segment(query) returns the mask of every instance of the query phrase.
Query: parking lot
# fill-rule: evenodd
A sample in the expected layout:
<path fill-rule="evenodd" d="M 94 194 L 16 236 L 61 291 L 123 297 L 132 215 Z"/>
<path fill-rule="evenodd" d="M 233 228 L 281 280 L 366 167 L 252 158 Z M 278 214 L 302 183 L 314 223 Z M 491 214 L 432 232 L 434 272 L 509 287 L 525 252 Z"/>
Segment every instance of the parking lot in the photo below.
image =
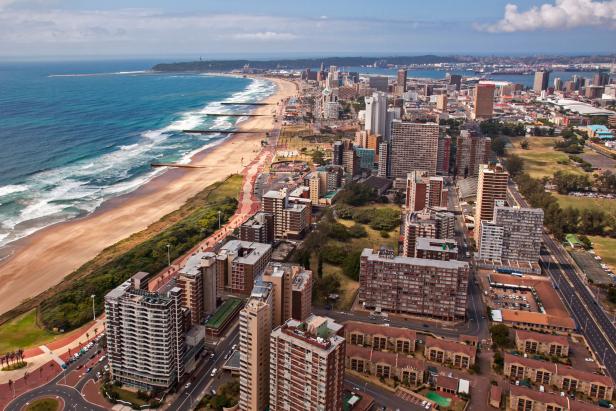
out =
<path fill-rule="evenodd" d="M 539 312 L 539 308 L 533 295 L 530 291 L 513 289 L 496 288 L 494 287 L 489 289 L 488 296 L 489 299 L 488 303 L 491 308 L 500 309 L 512 309 L 533 312 Z"/>

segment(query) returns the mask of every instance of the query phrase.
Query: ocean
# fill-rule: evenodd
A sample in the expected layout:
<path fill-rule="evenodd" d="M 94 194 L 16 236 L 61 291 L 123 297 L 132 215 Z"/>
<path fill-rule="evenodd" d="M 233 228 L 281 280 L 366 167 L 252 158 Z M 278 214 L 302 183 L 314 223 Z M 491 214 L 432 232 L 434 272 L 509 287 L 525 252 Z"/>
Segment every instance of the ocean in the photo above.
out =
<path fill-rule="evenodd" d="M 227 135 L 204 135 L 184 134 L 180 130 L 198 128 L 232 129 L 241 117 L 207 117 L 205 113 L 238 112 L 239 108 L 220 105 L 225 101 L 258 101 L 274 92 L 275 84 L 265 80 L 192 74 L 160 74 L 146 72 L 156 61 L 110 61 L 103 62 L 23 63 L 0 63 L 0 247 L 50 225 L 91 213 L 106 200 L 135 190 L 165 170 L 150 168 L 151 162 L 187 162 L 195 152 L 222 141 Z"/>

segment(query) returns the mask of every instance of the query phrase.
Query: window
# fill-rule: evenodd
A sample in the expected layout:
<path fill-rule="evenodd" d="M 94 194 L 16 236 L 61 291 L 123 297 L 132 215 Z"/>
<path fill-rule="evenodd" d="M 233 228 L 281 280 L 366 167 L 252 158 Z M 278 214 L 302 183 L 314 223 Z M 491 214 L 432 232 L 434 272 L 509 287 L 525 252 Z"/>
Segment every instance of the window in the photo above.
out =
<path fill-rule="evenodd" d="M 384 337 L 374 336 L 373 339 L 373 348 L 380 351 L 383 350 L 387 349 L 386 348 L 387 339 Z"/>
<path fill-rule="evenodd" d="M 524 367 L 516 365 L 511 365 L 511 370 L 510 375 L 512 379 L 522 379 L 524 376 Z"/>
<path fill-rule="evenodd" d="M 563 411 L 563 408 L 561 407 L 556 405 L 548 404 L 546 407 L 546 411 Z"/>
<path fill-rule="evenodd" d="M 526 341 L 525 344 L 525 352 L 530 353 L 536 353 L 537 351 L 537 342 L 533 341 Z"/>
<path fill-rule="evenodd" d="M 523 398 L 519 398 L 518 401 L 517 407 L 517 411 L 532 411 L 533 407 L 533 402 L 534 401 Z"/>
<path fill-rule="evenodd" d="M 562 354 L 562 346 L 558 344 L 551 344 L 549 348 L 549 354 L 553 356 L 561 356 Z"/>
<path fill-rule="evenodd" d="M 378 364 L 377 365 L 376 373 L 377 377 L 389 378 L 390 376 L 390 368 L 388 365 L 384 365 Z"/>
<path fill-rule="evenodd" d="M 546 371 L 539 370 L 536 372 L 535 381 L 537 383 L 546 385 L 550 383 L 551 373 Z"/>
<path fill-rule="evenodd" d="M 577 388 L 578 381 L 574 379 L 568 378 L 563 378 L 563 390 L 570 391 L 575 391 Z"/>

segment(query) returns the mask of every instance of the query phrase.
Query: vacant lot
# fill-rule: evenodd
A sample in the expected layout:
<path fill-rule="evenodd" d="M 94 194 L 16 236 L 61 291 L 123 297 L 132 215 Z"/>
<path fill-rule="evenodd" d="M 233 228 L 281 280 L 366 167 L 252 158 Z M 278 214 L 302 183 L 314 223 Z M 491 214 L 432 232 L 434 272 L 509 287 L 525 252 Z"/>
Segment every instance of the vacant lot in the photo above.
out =
<path fill-rule="evenodd" d="M 509 153 L 515 154 L 523 158 L 524 162 L 524 171 L 534 178 L 541 178 L 545 176 L 551 176 L 558 171 L 565 171 L 583 175 L 585 172 L 579 168 L 571 164 L 559 164 L 558 161 L 563 161 L 568 162 L 569 158 L 567 154 L 554 149 L 554 143 L 560 137 L 530 137 L 526 139 L 529 141 L 529 148 L 525 150 L 520 147 L 521 137 L 510 138 L 513 148 L 509 149 Z"/>

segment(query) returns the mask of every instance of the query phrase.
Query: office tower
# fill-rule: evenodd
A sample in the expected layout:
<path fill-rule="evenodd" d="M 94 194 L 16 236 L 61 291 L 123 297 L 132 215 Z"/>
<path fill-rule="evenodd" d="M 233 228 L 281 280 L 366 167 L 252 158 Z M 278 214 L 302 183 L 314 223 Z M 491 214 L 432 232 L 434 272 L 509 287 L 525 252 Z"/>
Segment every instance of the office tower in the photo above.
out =
<path fill-rule="evenodd" d="M 549 71 L 545 70 L 539 70 L 541 71 L 536 71 L 535 74 L 533 86 L 533 90 L 538 94 L 540 94 L 542 90 L 543 91 L 548 89 L 549 81 Z"/>
<path fill-rule="evenodd" d="M 478 182 L 476 207 L 475 214 L 475 227 L 474 234 L 475 240 L 478 244 L 480 240 L 480 229 L 482 221 L 489 221 L 493 219 L 494 215 L 494 209 L 497 200 L 501 200 L 506 201 L 507 195 L 507 189 L 509 174 L 500 164 L 482 164 L 480 167 Z"/>
<path fill-rule="evenodd" d="M 448 175 L 451 156 L 451 136 L 443 136 L 438 139 L 437 165 L 437 174 Z"/>
<path fill-rule="evenodd" d="M 448 239 L 454 237 L 455 217 L 453 213 L 445 211 L 430 209 L 425 209 L 420 211 L 407 213 L 404 217 L 404 225 L 401 231 L 403 238 L 403 242 L 400 254 L 407 257 L 416 257 L 416 244 L 417 238 L 422 237 L 440 239 Z"/>
<path fill-rule="evenodd" d="M 177 286 L 182 289 L 182 306 L 188 308 L 191 313 L 191 325 L 201 324 L 207 314 L 211 314 L 216 310 L 217 288 L 216 278 L 217 274 L 216 254 L 209 252 L 197 252 L 190 257 L 184 266 L 180 271 L 176 279 Z"/>
<path fill-rule="evenodd" d="M 563 83 L 561 78 L 560 77 L 556 77 L 553 84 L 554 86 L 554 90 L 557 91 L 561 91 L 563 88 Z"/>
<path fill-rule="evenodd" d="M 406 178 L 407 174 L 415 170 L 426 170 L 431 176 L 436 174 L 436 169 L 439 133 L 439 125 L 434 123 L 420 123 L 404 122 L 400 120 L 394 120 L 392 124 L 390 157 L 392 178 Z"/>
<path fill-rule="evenodd" d="M 491 148 L 491 139 L 488 137 L 483 137 L 467 130 L 461 130 L 460 134 L 457 138 L 456 147 L 455 175 L 465 177 L 478 175 L 480 165 L 488 163 L 490 158 Z"/>
<path fill-rule="evenodd" d="M 388 142 L 384 142 L 379 145 L 378 166 L 377 176 L 385 178 L 390 177 L 390 146 Z"/>
<path fill-rule="evenodd" d="M 449 79 L 449 85 L 455 85 L 457 90 L 459 91 L 461 87 L 462 76 L 457 74 L 450 74 L 448 75 Z"/>
<path fill-rule="evenodd" d="M 280 238 L 299 239 L 304 235 L 310 225 L 311 217 L 311 208 L 304 204 L 288 201 L 288 189 L 284 188 L 278 191 L 273 190 L 266 193 L 262 198 L 261 205 L 262 211 L 270 213 L 274 216 L 274 238 Z"/>
<path fill-rule="evenodd" d="M 240 226 L 240 240 L 245 241 L 272 244 L 274 241 L 274 222 L 273 215 L 269 213 L 260 211 L 256 213 Z"/>
<path fill-rule="evenodd" d="M 342 165 L 344 147 L 342 141 L 335 141 L 333 145 L 333 153 L 332 164 L 335 165 Z"/>
<path fill-rule="evenodd" d="M 480 240 L 479 255 L 482 259 L 527 261 L 538 262 L 542 242 L 543 222 L 544 213 L 542 209 L 532 208 L 507 207 L 497 205 L 494 210 L 494 217 L 492 221 L 482 221 L 480 228 Z"/>
<path fill-rule="evenodd" d="M 370 97 L 366 97 L 365 100 L 366 107 L 365 114 L 365 130 L 373 134 L 384 136 L 386 131 L 387 105 L 387 98 L 385 93 L 381 92 L 376 92 Z"/>
<path fill-rule="evenodd" d="M 375 160 L 375 151 L 371 149 L 366 148 L 356 147 L 354 150 L 359 160 L 359 171 L 366 170 L 370 171 L 374 168 Z"/>
<path fill-rule="evenodd" d="M 271 411 L 298 410 L 340 411 L 343 409 L 342 398 L 344 375 L 345 339 L 339 335 L 343 327 L 327 317 L 310 316 L 303 322 L 291 319 L 271 333 L 270 344 L 270 407 Z"/>
<path fill-rule="evenodd" d="M 218 288 L 220 292 L 224 291 L 236 294 L 249 295 L 255 280 L 262 274 L 271 258 L 272 248 L 271 244 L 266 244 L 236 240 L 231 240 L 222 246 L 217 255 L 218 275 Z"/>
<path fill-rule="evenodd" d="M 388 77 L 384 76 L 370 76 L 369 79 L 369 87 L 374 89 L 379 92 L 382 92 L 387 93 L 388 91 Z"/>
<path fill-rule="evenodd" d="M 251 293 L 250 298 L 245 306 L 240 312 L 240 338 L 239 342 L 240 360 L 240 389 L 239 408 L 243 411 L 263 410 L 267 407 L 269 399 L 269 362 L 270 358 L 269 345 L 269 339 L 272 328 L 272 314 L 273 284 L 257 280 Z"/>
<path fill-rule="evenodd" d="M 312 271 L 304 269 L 300 266 L 297 266 L 298 270 L 294 273 L 292 281 L 292 318 L 299 321 L 303 321 L 306 320 L 312 311 Z"/>
<path fill-rule="evenodd" d="M 594 76 L 593 81 L 593 85 L 596 86 L 604 86 L 608 84 L 609 84 L 609 80 L 610 78 L 609 73 L 605 72 L 596 72 Z"/>
<path fill-rule="evenodd" d="M 393 120 L 401 120 L 401 107 L 391 107 L 393 108 L 388 108 L 386 114 L 385 133 L 383 137 L 384 141 L 389 141 L 391 137 L 391 127 Z"/>
<path fill-rule="evenodd" d="M 419 211 L 427 207 L 447 207 L 447 191 L 444 187 L 444 181 L 442 177 L 430 177 L 428 173 L 424 170 L 416 170 L 407 174 L 406 195 L 406 201 L 405 208 L 407 212 Z"/>
<path fill-rule="evenodd" d="M 148 292 L 147 287 L 148 273 L 140 272 L 108 293 L 105 297 L 107 352 L 113 380 L 143 390 L 166 390 L 182 379 L 184 372 L 184 362 L 185 344 L 182 308 L 182 290 L 178 287 L 173 287 L 163 292 Z"/>
<path fill-rule="evenodd" d="M 448 98 L 447 94 L 441 94 L 436 96 L 436 106 L 437 110 L 443 111 L 447 111 L 447 106 Z"/>
<path fill-rule="evenodd" d="M 481 83 L 476 86 L 475 90 L 474 101 L 474 110 L 473 115 L 474 119 L 488 119 L 492 117 L 493 111 L 495 88 L 495 84 L 485 84 Z"/>
<path fill-rule="evenodd" d="M 468 263 L 454 260 L 446 261 L 399 256 L 395 256 L 392 250 L 383 249 L 376 251 L 369 249 L 364 249 L 360 257 L 359 292 L 359 300 L 364 308 L 432 317 L 444 320 L 451 321 L 465 317 L 469 269 Z"/>
<path fill-rule="evenodd" d="M 396 82 L 399 93 L 398 94 L 400 95 L 406 92 L 407 74 L 407 70 L 405 69 L 399 69 L 397 73 L 397 82 Z"/>

